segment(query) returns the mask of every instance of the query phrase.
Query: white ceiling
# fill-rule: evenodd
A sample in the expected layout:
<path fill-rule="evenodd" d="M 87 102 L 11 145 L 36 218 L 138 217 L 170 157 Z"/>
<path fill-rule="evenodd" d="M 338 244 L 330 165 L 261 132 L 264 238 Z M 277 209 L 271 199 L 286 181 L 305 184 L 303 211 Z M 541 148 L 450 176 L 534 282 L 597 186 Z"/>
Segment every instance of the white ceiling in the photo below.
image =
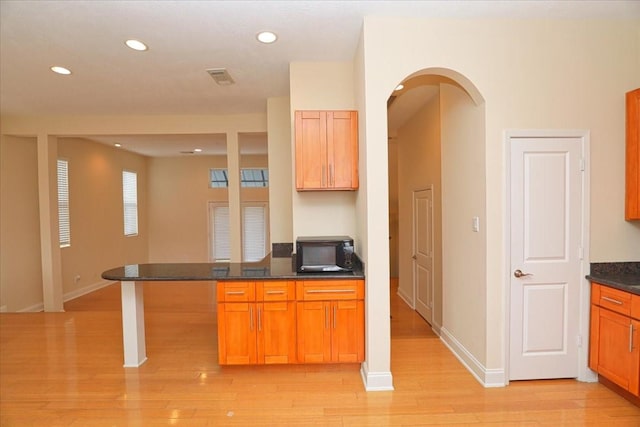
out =
<path fill-rule="evenodd" d="M 102 0 L 50 1 L 0 0 L 0 114 L 16 115 L 83 114 L 118 115 L 193 114 L 236 114 L 266 112 L 266 98 L 284 96 L 289 94 L 289 63 L 296 61 L 347 61 L 353 58 L 364 16 L 371 15 L 474 18 L 483 17 L 556 18 L 627 18 L 640 16 L 640 1 L 294 1 L 172 1 L 152 0 L 122 1 Z M 205 69 L 226 67 L 237 84 L 230 86 L 217 86 Z M 263 29 L 278 33 L 279 40 L 271 45 L 259 44 L 254 36 Z M 149 45 L 148 52 L 136 52 L 125 47 L 124 40 L 136 37 Z M 57 76 L 48 69 L 53 65 L 62 65 L 72 70 L 72 76 Z M 185 148 L 197 141 L 187 141 Z"/>

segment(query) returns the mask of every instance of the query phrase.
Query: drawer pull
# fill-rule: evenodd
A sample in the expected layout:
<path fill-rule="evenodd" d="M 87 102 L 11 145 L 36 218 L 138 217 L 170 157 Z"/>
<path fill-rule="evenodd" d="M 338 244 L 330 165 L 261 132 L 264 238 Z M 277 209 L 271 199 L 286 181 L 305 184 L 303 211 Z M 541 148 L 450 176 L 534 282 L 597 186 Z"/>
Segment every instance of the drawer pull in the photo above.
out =
<path fill-rule="evenodd" d="M 619 305 L 623 305 L 623 302 L 605 296 L 601 296 L 601 300 L 602 299 L 609 302 Z"/>
<path fill-rule="evenodd" d="M 243 291 L 227 291 L 226 294 L 229 295 L 243 295 L 246 293 Z"/>
<path fill-rule="evenodd" d="M 283 295 L 285 292 L 286 291 L 278 290 L 269 290 L 265 293 L 268 295 Z"/>
<path fill-rule="evenodd" d="M 355 290 L 351 289 L 344 289 L 328 290 L 316 289 L 306 290 L 307 293 L 320 294 L 342 293 L 355 293 Z"/>

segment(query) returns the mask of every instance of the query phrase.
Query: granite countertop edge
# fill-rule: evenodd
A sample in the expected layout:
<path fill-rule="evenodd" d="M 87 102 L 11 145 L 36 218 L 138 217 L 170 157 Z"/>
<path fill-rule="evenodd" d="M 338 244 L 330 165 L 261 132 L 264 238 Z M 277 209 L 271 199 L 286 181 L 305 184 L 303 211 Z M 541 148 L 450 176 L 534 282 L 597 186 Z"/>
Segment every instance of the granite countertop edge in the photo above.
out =
<path fill-rule="evenodd" d="M 230 281 L 265 280 L 321 280 L 332 279 L 349 280 L 364 279 L 364 273 L 361 261 L 357 259 L 356 266 L 352 272 L 300 273 L 295 272 L 294 259 L 291 257 L 272 257 L 270 253 L 262 260 L 257 262 L 237 263 L 218 262 L 206 263 L 162 263 L 132 264 L 114 268 L 103 272 L 101 276 L 105 280 L 122 281 L 216 281 L 221 280 Z"/>
<path fill-rule="evenodd" d="M 603 274 L 593 273 L 585 277 L 590 281 L 594 282 L 624 291 L 637 295 L 640 295 L 640 275 L 630 274 Z"/>

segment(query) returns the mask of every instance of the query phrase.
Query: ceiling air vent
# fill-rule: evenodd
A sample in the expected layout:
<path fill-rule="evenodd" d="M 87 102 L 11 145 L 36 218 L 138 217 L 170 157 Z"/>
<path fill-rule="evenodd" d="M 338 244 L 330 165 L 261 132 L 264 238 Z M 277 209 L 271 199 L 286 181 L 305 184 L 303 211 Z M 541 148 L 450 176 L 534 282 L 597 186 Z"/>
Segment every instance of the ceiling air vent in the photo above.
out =
<path fill-rule="evenodd" d="M 235 84 L 233 79 L 225 68 L 214 68 L 212 69 L 206 69 L 207 73 L 213 78 L 218 85 L 225 86 Z"/>

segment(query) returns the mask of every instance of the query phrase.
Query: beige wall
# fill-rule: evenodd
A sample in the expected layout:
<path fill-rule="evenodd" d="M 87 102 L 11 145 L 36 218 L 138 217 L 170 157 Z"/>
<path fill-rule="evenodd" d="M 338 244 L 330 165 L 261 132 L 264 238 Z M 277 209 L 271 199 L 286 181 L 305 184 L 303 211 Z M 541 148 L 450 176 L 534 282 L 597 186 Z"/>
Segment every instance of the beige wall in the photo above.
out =
<path fill-rule="evenodd" d="M 293 130 L 294 111 L 299 110 L 355 110 L 353 64 L 349 62 L 305 63 L 295 62 L 290 65 L 290 92 L 291 108 L 290 123 Z M 359 251 L 357 239 L 355 204 L 357 191 L 297 192 L 293 186 L 292 191 L 293 229 L 293 237 L 309 235 L 348 235 L 356 239 L 356 250 Z M 291 152 L 294 159 L 295 148 L 292 139 Z M 294 182 L 295 167 L 292 167 L 292 182 Z"/>
<path fill-rule="evenodd" d="M 237 142 L 238 136 L 244 133 L 266 133 L 266 114 L 222 116 L 2 116 L 2 249 L 2 282 L 0 286 L 0 308 L 5 305 L 11 311 L 38 309 L 42 307 L 43 297 L 39 232 L 37 147 L 33 159 L 24 148 L 11 144 L 7 150 L 4 143 L 31 141 L 31 146 L 36 148 L 34 134 L 46 141 L 48 136 L 65 135 L 56 145 L 61 152 L 68 146 L 77 145 L 78 150 L 72 149 L 65 155 L 93 162 L 91 168 L 82 169 L 88 181 L 96 185 L 86 197 L 90 204 L 102 206 L 106 212 L 122 203 L 121 189 L 107 188 L 105 183 L 99 179 L 100 174 L 116 173 L 109 169 L 125 165 L 134 169 L 139 164 L 127 159 L 124 151 L 96 144 L 94 150 L 85 151 L 86 135 L 214 134 L 225 133 Z M 72 230 L 72 249 L 63 249 L 59 263 L 63 276 L 65 298 L 72 297 L 100 284 L 95 282 L 103 270 L 130 262 L 147 262 L 149 242 L 152 232 L 144 225 L 150 210 L 145 204 L 151 199 L 141 199 L 140 236 L 126 239 L 126 244 L 103 234 L 104 229 L 112 230 L 112 225 L 96 226 L 92 233 L 92 240 L 86 244 L 97 259 L 88 259 L 86 254 L 77 253 L 74 221 L 81 221 L 80 229 L 86 229 L 91 217 L 105 214 L 71 202 Z M 36 186 L 24 194 L 33 194 L 33 200 L 23 202 L 30 214 L 7 209 L 4 199 L 16 196 L 4 191 L 5 184 L 11 181 L 17 172 L 24 182 Z M 24 238 L 26 251 L 8 253 L 6 243 L 12 235 L 10 230 L 20 230 L 21 226 L 31 234 Z M 141 197 L 146 197 L 141 189 L 150 178 L 138 175 L 138 184 Z M 112 206 L 104 206 L 104 200 L 117 192 L 117 200 L 111 200 Z M 30 215 L 36 218 L 35 224 L 28 223 Z M 14 280 L 19 274 L 23 279 L 19 284 Z M 259 198 L 254 194 L 247 194 L 246 198 Z M 17 268 L 3 268 L 9 263 Z M 13 218 L 18 218 L 27 222 L 15 222 Z M 22 270 L 31 265 L 27 274 Z M 202 214 L 206 219 L 206 205 Z M 72 168 L 70 179 L 75 179 Z M 121 233 L 121 222 L 116 232 Z M 79 188 L 87 190 L 82 182 Z M 15 135 L 23 138 L 10 137 L 6 135 Z M 208 178 L 205 174 L 205 189 Z M 118 175 L 121 182 L 121 168 Z M 77 274 L 81 278 L 75 282 Z M 160 248 L 168 245 L 161 243 Z M 49 263 L 56 262 L 54 257 Z"/>
<path fill-rule="evenodd" d="M 640 226 L 623 220 L 624 162 L 624 93 L 640 85 L 640 23 L 637 19 L 616 21 L 448 20 L 366 17 L 364 22 L 362 39 L 356 55 L 358 106 L 362 117 L 360 139 L 366 162 L 365 178 L 366 200 L 358 201 L 359 213 L 366 214 L 367 241 L 362 252 L 366 254 L 369 298 L 373 307 L 385 300 L 381 284 L 369 283 L 385 276 L 388 257 L 374 233 L 387 235 L 388 217 L 379 207 L 386 205 L 386 192 L 378 191 L 385 186 L 370 170 L 384 175 L 387 167 L 386 100 L 397 84 L 415 72 L 435 68 L 455 71 L 476 88 L 485 100 L 484 162 L 486 167 L 484 213 L 469 208 L 459 220 L 464 222 L 449 225 L 453 229 L 468 230 L 470 215 L 481 216 L 481 229 L 489 238 L 483 248 L 474 247 L 474 262 L 483 264 L 487 274 L 475 277 L 478 292 L 485 292 L 480 299 L 460 298 L 447 302 L 457 294 L 445 295 L 445 303 L 456 307 L 453 313 L 444 308 L 443 327 L 452 330 L 471 360 L 477 360 L 487 375 L 500 374 L 505 366 L 505 289 L 508 278 L 505 272 L 505 188 L 504 131 L 508 129 L 588 129 L 591 137 L 591 194 L 590 261 L 637 261 L 640 253 Z M 477 320 L 484 311 L 485 343 L 478 343 L 470 331 L 461 332 L 468 314 Z M 388 342 L 380 339 L 366 349 L 384 354 L 388 351 Z M 466 252 L 454 253 L 455 260 L 464 265 Z M 380 330 L 388 326 L 377 322 Z"/>
<path fill-rule="evenodd" d="M 194 156 L 192 157 L 165 157 L 149 159 L 149 262 L 209 262 L 210 231 L 208 206 L 209 202 L 228 203 L 228 188 L 209 188 L 209 169 L 214 168 L 227 168 L 227 156 Z M 268 189 L 241 188 L 240 201 L 254 201 L 268 202 Z M 267 167 L 267 156 L 242 155 L 240 159 L 240 167 Z"/>
<path fill-rule="evenodd" d="M 434 310 L 433 325 L 437 330 L 442 323 L 442 214 L 441 157 L 441 118 L 439 96 L 435 96 L 408 121 L 397 133 L 398 165 L 399 237 L 399 294 L 411 305 L 415 304 L 415 297 L 413 278 L 413 199 L 413 192 L 429 188 L 433 188 L 434 278 Z"/>
<path fill-rule="evenodd" d="M 3 135 L 0 140 L 0 310 L 5 311 L 15 311 L 42 305 L 43 295 L 39 229 L 37 144 L 35 138 L 19 138 Z"/>
<path fill-rule="evenodd" d="M 484 104 L 476 106 L 467 93 L 456 86 L 441 83 L 440 88 L 442 154 L 442 291 L 441 295 L 443 332 L 453 337 L 459 342 L 484 365 L 486 361 L 487 320 L 487 283 L 477 278 L 486 277 L 486 215 L 486 204 L 484 123 L 485 119 Z M 472 218 L 478 216 L 480 223 L 479 232 L 472 232 Z"/>
<path fill-rule="evenodd" d="M 71 247 L 61 248 L 63 290 L 66 297 L 101 283 L 101 272 L 121 265 L 146 262 L 149 235 L 147 225 L 147 161 L 145 157 L 82 138 L 58 138 L 58 157 L 68 161 L 71 235 Z M 138 223 L 139 231 L 137 236 L 124 236 L 122 185 L 122 170 L 137 172 L 138 208 Z"/>
<path fill-rule="evenodd" d="M 294 168 L 292 162 L 292 127 L 290 101 L 289 97 L 269 98 L 267 102 L 268 118 L 268 156 L 270 180 L 269 192 L 270 208 L 270 222 L 271 242 L 276 243 L 293 243 L 292 191 L 293 179 L 292 172 Z"/>

